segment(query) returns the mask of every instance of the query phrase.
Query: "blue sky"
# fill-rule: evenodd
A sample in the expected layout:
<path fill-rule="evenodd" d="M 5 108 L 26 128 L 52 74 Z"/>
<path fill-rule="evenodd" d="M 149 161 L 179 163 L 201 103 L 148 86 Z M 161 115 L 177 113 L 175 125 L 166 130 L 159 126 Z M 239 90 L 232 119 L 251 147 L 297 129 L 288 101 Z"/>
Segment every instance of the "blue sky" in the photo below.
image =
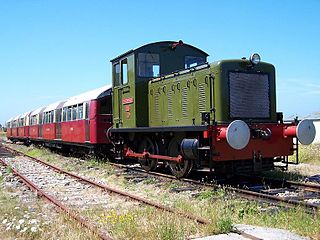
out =
<path fill-rule="evenodd" d="M 221 59 L 248 57 L 252 52 L 258 52 L 263 60 L 275 65 L 277 72 L 277 101 L 278 111 L 283 111 L 286 116 L 297 114 L 303 116 L 320 111 L 320 17 L 320 1 L 316 0 L 296 1 L 292 0 L 272 1 L 215 1 L 211 0 L 203 1 L 137 1 L 114 1 L 92 0 L 88 1 L 74 0 L 63 1 L 55 0 L 0 0 L 0 81 L 1 85 L 0 112 L 0 123 L 17 114 L 111 83 L 111 66 L 109 60 L 126 51 L 150 42 L 165 40 L 181 40 L 202 49 L 210 54 L 209 62 Z"/>

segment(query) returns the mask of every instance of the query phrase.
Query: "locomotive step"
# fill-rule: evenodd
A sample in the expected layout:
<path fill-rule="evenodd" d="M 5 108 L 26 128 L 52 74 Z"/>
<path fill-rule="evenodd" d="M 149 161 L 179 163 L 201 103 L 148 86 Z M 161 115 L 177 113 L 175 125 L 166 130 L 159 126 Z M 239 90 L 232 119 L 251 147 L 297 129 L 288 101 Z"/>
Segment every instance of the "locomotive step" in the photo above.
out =
<path fill-rule="evenodd" d="M 203 147 L 198 147 L 198 150 L 210 150 L 210 146 L 201 146 Z"/>

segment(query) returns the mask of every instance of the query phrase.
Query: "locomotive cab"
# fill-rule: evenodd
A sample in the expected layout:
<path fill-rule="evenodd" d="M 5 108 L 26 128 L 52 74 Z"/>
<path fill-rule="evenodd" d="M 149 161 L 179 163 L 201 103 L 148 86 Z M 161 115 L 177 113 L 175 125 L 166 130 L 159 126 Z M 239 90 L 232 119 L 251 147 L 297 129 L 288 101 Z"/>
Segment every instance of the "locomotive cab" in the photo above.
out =
<path fill-rule="evenodd" d="M 127 52 L 111 60 L 112 66 L 113 103 L 113 117 L 114 129 L 126 128 L 149 127 L 148 87 L 148 83 L 151 79 L 181 70 L 199 65 L 207 62 L 207 58 L 208 54 L 195 47 L 181 42 L 164 41 L 162 42 L 157 42 L 145 45 L 136 49 Z"/>

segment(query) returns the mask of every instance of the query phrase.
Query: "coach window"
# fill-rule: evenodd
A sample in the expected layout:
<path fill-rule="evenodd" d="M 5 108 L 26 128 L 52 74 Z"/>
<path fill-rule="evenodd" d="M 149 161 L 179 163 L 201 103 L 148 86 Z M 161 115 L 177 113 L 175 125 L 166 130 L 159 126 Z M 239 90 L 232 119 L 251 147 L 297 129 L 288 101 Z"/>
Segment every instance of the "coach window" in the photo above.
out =
<path fill-rule="evenodd" d="M 159 54 L 145 53 L 139 53 L 138 56 L 138 75 L 141 77 L 155 77 L 159 76 L 160 72 L 160 58 Z"/>
<path fill-rule="evenodd" d="M 101 98 L 100 105 L 99 114 L 112 114 L 112 103 L 111 96 L 108 96 L 106 97 L 102 99 Z"/>
<path fill-rule="evenodd" d="M 77 119 L 83 119 L 83 104 L 79 104 L 78 107 L 78 114 Z"/>
<path fill-rule="evenodd" d="M 60 123 L 61 121 L 61 117 L 62 109 L 60 108 L 61 109 L 56 109 L 55 112 L 55 122 Z"/>
<path fill-rule="evenodd" d="M 72 112 L 72 106 L 70 106 L 69 108 L 68 106 L 67 113 L 67 121 L 71 121 L 71 118 L 72 114 L 71 116 Z"/>
<path fill-rule="evenodd" d="M 77 118 L 77 105 L 74 105 L 72 108 L 72 120 L 76 120 Z"/>
<path fill-rule="evenodd" d="M 201 57 L 187 56 L 185 58 L 185 67 L 186 69 L 189 68 L 197 66 L 205 63 L 205 58 Z"/>
<path fill-rule="evenodd" d="M 40 125 L 43 124 L 43 114 L 41 113 L 39 113 L 39 118 L 38 116 L 39 120 L 39 123 Z"/>
<path fill-rule="evenodd" d="M 63 109 L 63 116 L 62 121 L 65 122 L 67 121 L 67 109 L 65 106 Z"/>
<path fill-rule="evenodd" d="M 128 68 L 127 59 L 125 59 L 121 61 L 121 76 L 122 84 L 124 85 L 128 83 Z"/>
<path fill-rule="evenodd" d="M 119 86 L 120 84 L 120 64 L 118 63 L 113 66 L 114 70 L 113 68 L 114 80 L 114 86 Z"/>
<path fill-rule="evenodd" d="M 89 117 L 90 111 L 90 107 L 89 102 L 86 102 L 85 105 L 85 119 L 89 119 L 90 115 Z"/>

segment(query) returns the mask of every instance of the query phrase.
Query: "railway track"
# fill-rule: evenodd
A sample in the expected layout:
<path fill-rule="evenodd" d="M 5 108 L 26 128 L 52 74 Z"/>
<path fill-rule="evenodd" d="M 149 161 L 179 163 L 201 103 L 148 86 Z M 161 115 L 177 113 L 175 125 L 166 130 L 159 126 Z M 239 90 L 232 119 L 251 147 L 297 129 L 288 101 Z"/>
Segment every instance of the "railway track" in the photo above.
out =
<path fill-rule="evenodd" d="M 230 193 L 238 195 L 249 200 L 257 200 L 277 205 L 281 207 L 291 207 L 300 206 L 306 208 L 311 213 L 312 213 L 320 209 L 320 185 L 318 184 L 300 182 L 281 180 L 283 181 L 267 178 L 261 178 L 249 176 L 241 176 L 241 180 L 237 179 L 238 182 L 228 182 L 220 183 L 218 187 L 223 187 L 223 189 Z M 174 176 L 163 173 L 155 172 L 147 172 L 141 168 L 115 163 L 110 164 L 119 168 L 123 168 L 143 174 L 147 174 L 163 178 L 172 179 L 176 179 Z M 204 182 L 200 180 L 186 178 L 182 178 L 181 181 L 208 188 L 217 188 L 217 184 Z"/>
<path fill-rule="evenodd" d="M 237 179 L 237 182 L 221 182 L 218 186 L 216 183 L 212 183 L 208 180 L 204 181 L 196 179 L 184 178 L 178 180 L 203 187 L 208 189 L 214 189 L 218 187 L 223 187 L 224 190 L 232 194 L 235 194 L 249 200 L 256 200 L 265 202 L 282 207 L 293 207 L 300 206 L 306 208 L 311 213 L 312 213 L 320 209 L 320 185 L 316 184 L 282 180 L 278 180 L 267 178 L 263 178 L 248 176 L 240 176 L 241 180 Z M 126 164 L 110 163 L 112 166 L 137 172 L 141 174 L 158 177 L 166 179 L 177 180 L 174 176 L 165 173 L 155 172 L 147 172 L 139 167 L 124 165 Z M 24 154 L 11 148 L 10 149 L 18 154 Z M 125 195 L 127 193 L 119 192 L 119 194 Z M 36 162 L 41 160 L 33 158 Z M 47 164 L 44 161 L 43 164 Z"/>
<path fill-rule="evenodd" d="M 222 185 L 225 191 L 236 195 L 246 199 L 262 201 L 283 207 L 288 207 L 301 206 L 306 208 L 309 213 L 314 213 L 320 208 L 320 184 L 313 184 L 289 181 L 282 181 L 271 179 L 256 178 L 249 176 L 241 176 L 245 180 L 235 186 L 236 184 Z M 117 163 L 110 163 L 115 167 L 124 169 L 124 174 L 131 171 L 146 176 L 155 176 L 155 177 L 173 180 L 177 180 L 174 176 L 163 173 L 155 172 L 147 172 L 140 168 L 135 166 L 130 166 Z M 109 239 L 111 238 L 109 233 L 96 228 L 94 224 L 90 224 L 86 219 L 79 215 L 78 215 L 67 208 L 66 212 L 71 216 L 103 239 Z M 208 224 L 208 221 L 180 211 L 175 209 L 171 209 L 160 204 L 154 203 L 146 199 L 142 199 L 143 203 L 171 212 L 204 224 Z M 209 189 L 218 188 L 217 184 L 205 182 L 193 179 L 180 179 L 180 181 L 199 186 L 199 187 Z M 98 183 L 100 189 L 110 192 L 116 191 L 114 193 L 131 198 L 127 193 L 111 188 L 106 189 L 107 186 Z M 45 166 L 52 168 L 57 172 L 61 171 L 66 172 L 65 171 L 33 157 L 27 156 L 29 158 Z M 291 192 L 300 191 L 300 195 L 294 195 L 281 196 L 279 193 L 291 190 Z M 237 233 L 249 239 L 259 239 L 252 235 L 239 231 Z M 10 151 L 15 154 L 24 155 L 24 154 L 8 147 L 6 151 Z M 79 180 L 92 184 L 96 183 L 84 178 L 84 180 Z M 77 178 L 78 176 L 72 173 L 67 173 L 70 177 Z M 141 197 L 135 198 L 134 194 L 132 200 L 139 201 Z M 309 202 L 310 199 L 317 199 L 318 202 Z M 260 190 L 256 187 L 258 186 L 257 182 L 261 182 Z M 312 193 L 313 195 L 306 196 L 303 192 L 308 193 Z M 0 158 L 2 153 L 0 152 Z"/>
<path fill-rule="evenodd" d="M 136 203 L 148 205 L 170 213 L 178 215 L 196 222 L 200 224 L 209 224 L 208 220 L 161 204 L 108 186 L 74 174 L 32 157 L 24 155 L 24 154 L 6 146 L 0 146 L 0 160 L 3 165 L 11 168 L 13 173 L 21 179 L 28 187 L 36 192 L 39 196 L 44 198 L 66 213 L 71 217 L 76 220 L 96 234 L 102 239 L 112 239 L 111 235 L 106 231 L 98 227 L 88 219 L 81 215 L 81 209 L 99 205 L 106 205 L 114 201 L 114 198 L 121 196 L 123 200 L 123 204 L 128 204 L 127 198 L 131 200 L 129 208 L 133 208 Z"/>

